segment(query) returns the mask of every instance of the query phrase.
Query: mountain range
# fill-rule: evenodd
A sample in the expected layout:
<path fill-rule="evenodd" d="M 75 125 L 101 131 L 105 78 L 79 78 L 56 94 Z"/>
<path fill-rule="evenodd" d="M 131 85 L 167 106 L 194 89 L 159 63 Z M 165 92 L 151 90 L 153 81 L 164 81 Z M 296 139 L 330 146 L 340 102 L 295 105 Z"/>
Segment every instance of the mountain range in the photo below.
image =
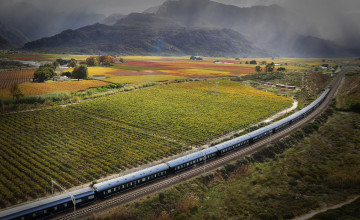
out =
<path fill-rule="evenodd" d="M 227 5 L 207 0 L 167 0 L 162 5 L 153 7 L 141 13 L 132 13 L 126 16 L 119 14 L 115 14 L 98 20 L 101 24 L 97 23 L 73 30 L 67 30 L 55 35 L 30 42 L 24 45 L 23 50 L 46 52 L 97 53 L 108 53 L 132 55 L 138 54 L 145 55 L 187 55 L 191 54 L 209 56 L 276 56 L 299 57 L 329 57 L 352 56 L 358 55 L 360 51 L 337 43 L 304 33 L 289 19 L 294 15 L 285 9 L 277 5 L 242 8 L 231 5 Z M 311 29 L 310 23 L 307 28 Z"/>
<path fill-rule="evenodd" d="M 243 56 L 257 55 L 268 56 L 267 52 L 262 50 L 249 41 L 242 35 L 234 30 L 228 29 L 205 28 L 187 27 L 170 19 L 151 14 L 137 13 L 133 13 L 118 21 L 115 25 L 96 24 L 88 26 L 75 30 L 67 30 L 53 37 L 45 38 L 25 44 L 24 49 L 33 51 L 50 52 L 92 53 L 95 54 L 104 53 L 128 55 L 175 55 L 173 54 L 182 55 L 195 54 L 212 56 L 245 55 Z"/>

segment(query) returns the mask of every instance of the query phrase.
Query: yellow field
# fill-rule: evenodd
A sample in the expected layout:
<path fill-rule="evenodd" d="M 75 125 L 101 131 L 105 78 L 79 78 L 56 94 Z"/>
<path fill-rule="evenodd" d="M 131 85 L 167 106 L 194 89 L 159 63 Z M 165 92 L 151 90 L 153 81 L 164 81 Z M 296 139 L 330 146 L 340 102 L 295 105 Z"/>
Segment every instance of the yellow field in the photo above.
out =
<path fill-rule="evenodd" d="M 106 75 L 104 76 L 108 77 L 115 76 L 110 73 L 115 72 L 121 72 L 121 70 L 109 67 L 88 67 L 89 78 L 95 75 Z M 67 72 L 67 71 L 71 72 L 74 70 L 71 68 L 66 70 L 63 72 Z M 130 72 L 132 71 L 128 71 L 126 72 Z M 133 72 L 135 72 L 134 70 Z"/>
<path fill-rule="evenodd" d="M 160 71 L 166 73 L 180 74 L 184 76 L 190 76 L 188 77 L 195 76 L 234 76 L 236 75 L 232 74 L 228 71 L 223 71 L 204 69 L 181 69 L 177 70 L 166 70 Z"/>
<path fill-rule="evenodd" d="M 90 88 L 99 87 L 104 85 L 108 85 L 109 83 L 96 80 L 85 80 L 81 81 L 68 81 L 64 82 L 42 83 L 33 83 L 29 82 L 22 84 L 18 85 L 23 94 L 27 96 L 38 95 L 40 95 L 52 92 L 63 91 L 76 92 L 85 90 Z M 8 97 L 8 98 L 12 97 L 11 93 L 10 93 L 9 89 L 2 89 L 4 90 L 0 90 L 0 93 L 4 94 L 4 97 Z"/>
<path fill-rule="evenodd" d="M 173 81 L 179 79 L 185 79 L 188 77 L 169 75 L 143 75 L 141 76 L 117 76 L 104 79 L 104 81 L 114 83 L 137 83 L 154 82 L 169 81 Z"/>

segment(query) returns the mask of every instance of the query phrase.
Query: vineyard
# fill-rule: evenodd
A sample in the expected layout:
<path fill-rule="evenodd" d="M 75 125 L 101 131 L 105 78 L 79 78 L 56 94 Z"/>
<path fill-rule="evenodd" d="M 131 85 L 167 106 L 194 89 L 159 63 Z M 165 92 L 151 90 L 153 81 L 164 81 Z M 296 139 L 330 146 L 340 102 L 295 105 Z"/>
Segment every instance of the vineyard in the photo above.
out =
<path fill-rule="evenodd" d="M 282 97 L 278 97 L 271 93 L 267 93 L 248 87 L 236 82 L 228 81 L 218 81 L 218 94 L 215 94 L 215 81 L 174 84 L 153 87 L 139 90 L 135 92 L 127 93 L 97 99 L 90 102 L 82 103 L 73 107 L 88 113 L 95 113 L 102 117 L 111 118 L 121 122 L 163 135 L 186 145 L 199 145 L 208 140 L 234 130 L 241 129 L 258 120 L 266 117 L 290 105 L 290 99 Z M 210 87 L 212 92 L 208 92 Z"/>
<path fill-rule="evenodd" d="M 37 111 L 24 113 L 4 115 L 0 118 L 1 129 L 0 147 L 0 204 L 3 208 L 8 203 L 12 203 L 30 198 L 35 198 L 51 191 L 49 179 L 52 178 L 64 186 L 69 187 L 95 180 L 100 177 L 112 173 L 117 173 L 121 170 L 180 152 L 180 145 L 135 128 L 130 128 L 126 125 L 86 114 L 70 108 L 57 107 L 49 110 Z"/>
<path fill-rule="evenodd" d="M 16 70 L 12 71 L 1 71 L 0 74 L 0 89 L 4 89 L 9 88 L 15 83 L 19 83 L 18 84 L 31 81 L 33 79 L 33 75 L 35 71 L 36 70 Z"/>
<path fill-rule="evenodd" d="M 24 95 L 29 96 L 46 94 L 48 93 L 60 91 L 65 91 L 74 92 L 86 90 L 86 89 L 108 85 L 109 83 L 101 81 L 95 80 L 84 80 L 82 81 L 73 81 L 59 82 L 37 83 L 32 83 L 30 82 L 22 84 L 19 85 L 20 90 L 22 91 Z M 2 89 L 4 90 L 0 90 L 0 91 L 4 96 L 5 97 L 12 97 L 10 92 L 9 89 Z"/>
<path fill-rule="evenodd" d="M 161 85 L 99 98 L 68 107 L 53 107 L 49 109 L 11 114 L 3 114 L 0 118 L 0 170 L 0 206 L 3 207 L 48 194 L 51 190 L 50 178 L 68 188 L 93 181 L 101 177 L 119 172 L 132 167 L 179 153 L 184 145 L 200 145 L 208 140 L 233 130 L 242 128 L 290 105 L 290 99 L 259 91 L 232 81 L 218 81 L 218 90 L 215 89 L 215 81 L 211 81 Z"/>

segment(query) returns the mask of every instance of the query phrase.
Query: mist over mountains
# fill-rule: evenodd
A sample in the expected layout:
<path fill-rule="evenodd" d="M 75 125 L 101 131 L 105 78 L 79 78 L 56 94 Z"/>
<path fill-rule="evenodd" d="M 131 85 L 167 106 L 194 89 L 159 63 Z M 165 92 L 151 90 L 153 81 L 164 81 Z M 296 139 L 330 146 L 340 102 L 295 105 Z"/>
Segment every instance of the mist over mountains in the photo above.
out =
<path fill-rule="evenodd" d="M 49 19 L 41 25 L 35 15 L 34 20 L 22 18 L 10 22 L 18 31 L 31 40 L 50 36 L 54 37 L 37 40 L 25 45 L 23 49 L 38 51 L 55 51 L 85 53 L 85 52 L 100 53 L 114 52 L 119 49 L 118 53 L 133 54 L 178 54 L 195 53 L 201 55 L 246 56 L 250 55 L 264 56 L 319 57 L 356 56 L 360 54 L 360 44 L 357 39 L 360 34 L 359 28 L 353 26 L 360 14 L 355 11 L 340 12 L 331 19 L 321 14 L 334 13 L 334 6 L 328 10 L 325 3 L 322 11 L 317 10 L 317 14 L 310 10 L 311 14 L 307 16 L 302 13 L 306 8 L 298 11 L 294 10 L 294 6 L 301 8 L 296 0 L 272 0 L 267 2 L 281 2 L 281 5 L 253 6 L 244 8 L 208 0 L 152 0 L 145 3 L 155 3 L 143 13 L 135 13 L 128 15 L 121 13 L 115 13 L 107 16 L 88 11 L 54 13 L 53 20 Z M 324 0 L 315 0 L 311 2 L 317 9 Z M 31 4 L 21 3 L 17 4 L 25 4 L 32 11 L 36 11 Z M 181 35 L 185 39 L 181 40 L 186 43 L 179 44 Z M 161 50 L 155 45 L 159 43 L 163 45 Z M 105 25 L 104 27 L 98 24 L 86 26 L 98 22 Z M 231 0 L 216 0 L 231 3 Z M 128 0 L 122 0 L 117 3 L 122 4 Z M 83 41 L 75 43 L 81 36 Z M 0 36 L 9 41 L 1 32 Z M 22 20 L 26 20 L 23 25 L 19 25 Z M 114 6 L 116 1 L 109 0 Z M 344 0 L 344 4 L 353 0 Z M 37 14 L 45 15 L 38 10 Z M 327 19 L 332 24 L 326 24 Z M 74 39 L 69 38 L 69 32 Z M 156 5 L 156 1 L 163 4 Z M 4 16 L 0 16 L 2 22 Z M 318 20 L 310 20 L 314 17 Z M 134 22 L 137 18 L 140 22 Z M 66 31 L 64 29 L 75 29 Z M 350 2 L 346 7 L 350 7 Z M 206 45 L 203 40 L 207 40 Z M 203 47 L 202 50 L 199 41 Z"/>
<path fill-rule="evenodd" d="M 96 54 L 108 53 L 112 54 L 133 55 L 182 55 L 195 54 L 211 56 L 235 56 L 244 55 L 248 56 L 253 55 L 270 56 L 267 52 L 257 47 L 251 42 L 245 39 L 245 37 L 239 33 L 230 29 L 225 29 L 186 27 L 172 20 L 152 14 L 133 13 L 128 16 L 120 20 L 114 25 L 95 24 L 75 30 L 68 30 L 49 38 L 45 38 L 25 44 L 24 49 L 32 51 L 51 52 L 91 53 Z"/>
<path fill-rule="evenodd" d="M 54 35 L 66 29 L 76 29 L 91 24 L 93 24 L 106 17 L 104 15 L 93 13 L 89 13 L 82 11 L 73 11 L 71 10 L 63 12 L 56 11 L 56 8 L 49 8 L 45 10 L 39 8 L 29 1 L 18 2 L 10 0 L 0 0 L 0 22 L 15 29 L 23 35 L 29 40 L 35 40 Z M 72 7 L 69 4 L 69 9 Z"/>

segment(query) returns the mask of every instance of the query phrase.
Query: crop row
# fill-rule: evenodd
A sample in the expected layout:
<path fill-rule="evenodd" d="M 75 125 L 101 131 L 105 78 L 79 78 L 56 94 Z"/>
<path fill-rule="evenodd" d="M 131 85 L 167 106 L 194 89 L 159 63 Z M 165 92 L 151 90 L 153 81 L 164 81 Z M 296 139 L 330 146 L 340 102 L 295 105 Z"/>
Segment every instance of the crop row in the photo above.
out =
<path fill-rule="evenodd" d="M 218 81 L 218 91 L 214 82 L 198 82 L 164 85 L 144 89 L 137 91 L 96 99 L 91 102 L 82 103 L 74 107 L 80 110 L 96 113 L 101 116 L 106 117 L 110 117 L 128 124 L 143 128 L 145 130 L 165 135 L 186 144 L 193 145 L 198 145 L 208 140 L 231 131 L 243 128 L 250 124 L 278 111 L 291 104 L 289 98 L 278 97 L 273 94 L 264 92 L 250 88 L 239 83 L 230 81 Z"/>
<path fill-rule="evenodd" d="M 0 122 L 2 126 L 0 130 L 0 178 L 0 205 L 15 203 L 47 194 L 51 191 L 50 177 L 67 188 L 95 180 L 106 175 L 116 173 L 127 168 L 175 154 L 180 151 L 180 145 L 159 137 L 140 132 L 135 129 L 130 129 L 117 122 L 95 117 L 70 108 L 57 107 L 52 109 L 32 112 L 5 115 L 1 115 Z"/>
<path fill-rule="evenodd" d="M 0 72 L 0 89 L 4 89 L 9 88 L 15 83 L 21 84 L 22 83 L 27 82 L 32 80 L 33 76 L 35 70 L 17 70 L 15 71 L 4 71 Z"/>

